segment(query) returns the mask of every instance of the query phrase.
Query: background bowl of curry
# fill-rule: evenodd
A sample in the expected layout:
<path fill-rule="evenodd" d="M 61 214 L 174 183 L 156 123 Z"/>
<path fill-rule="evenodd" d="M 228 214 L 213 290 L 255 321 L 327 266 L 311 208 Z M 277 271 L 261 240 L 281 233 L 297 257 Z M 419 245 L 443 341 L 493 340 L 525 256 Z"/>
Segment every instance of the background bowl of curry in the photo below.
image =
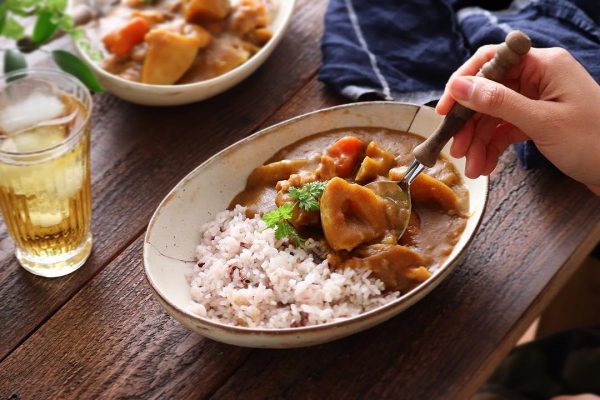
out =
<path fill-rule="evenodd" d="M 105 70 L 82 49 L 76 45 L 77 52 L 81 58 L 92 70 L 107 92 L 128 101 L 138 104 L 156 106 L 169 106 L 187 104 L 207 99 L 228 90 L 245 79 L 258 69 L 268 58 L 281 41 L 291 20 L 296 0 L 279 0 L 276 4 L 276 8 L 271 22 L 269 26 L 273 33 L 271 39 L 255 54 L 242 64 L 222 75 L 209 79 L 187 84 L 163 85 L 154 85 L 131 81 L 110 73 Z M 71 0 L 69 4 L 71 13 L 78 4 L 89 4 L 91 0 Z M 97 48 L 102 44 L 92 42 L 92 47 Z"/>
<path fill-rule="evenodd" d="M 464 176 L 464 159 L 459 160 L 448 157 L 449 145 L 442 151 L 460 173 L 469 191 L 468 219 L 465 228 L 450 255 L 428 280 L 390 303 L 345 320 L 321 325 L 281 329 L 262 329 L 231 326 L 197 316 L 189 310 L 190 290 L 185 276 L 195 263 L 195 248 L 200 240 L 200 227 L 226 208 L 233 197 L 245 187 L 247 175 L 255 168 L 261 165 L 281 148 L 313 134 L 341 128 L 377 127 L 410 132 L 427 138 L 443 119 L 430 107 L 394 102 L 370 102 L 344 105 L 312 112 L 269 127 L 246 138 L 221 151 L 200 165 L 179 182 L 164 199 L 154 213 L 145 236 L 143 255 L 146 276 L 155 297 L 168 313 L 188 328 L 214 340 L 241 346 L 273 348 L 289 348 L 313 345 L 338 339 L 369 328 L 395 316 L 425 297 L 460 264 L 478 228 L 487 202 L 489 182 L 487 176 L 472 180 Z"/>

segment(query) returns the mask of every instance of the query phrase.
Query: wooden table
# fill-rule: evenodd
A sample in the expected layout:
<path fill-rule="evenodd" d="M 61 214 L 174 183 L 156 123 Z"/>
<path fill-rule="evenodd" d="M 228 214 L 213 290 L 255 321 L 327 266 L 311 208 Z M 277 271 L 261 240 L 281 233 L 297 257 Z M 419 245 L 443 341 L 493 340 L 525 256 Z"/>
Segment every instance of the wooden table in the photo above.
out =
<path fill-rule="evenodd" d="M 255 131 L 298 114 L 345 102 L 317 81 L 324 2 L 300 0 L 289 33 L 266 64 L 241 85 L 207 102 L 173 108 L 151 108 L 129 104 L 108 94 L 94 96 L 92 153 L 94 253 L 82 269 L 62 279 L 45 279 L 31 275 L 18 266 L 4 226 L 0 229 L 0 399 L 85 398 L 336 398 L 466 399 L 489 375 L 600 237 L 600 201 L 582 186 L 549 168 L 528 172 L 519 167 L 512 151 L 506 154 L 491 179 L 490 201 L 481 227 L 464 263 L 424 300 L 397 317 L 373 329 L 333 343 L 297 350 L 254 350 L 217 343 L 189 331 L 167 315 L 152 296 L 142 269 L 142 240 L 149 218 L 161 199 L 188 172 L 216 152 Z"/>

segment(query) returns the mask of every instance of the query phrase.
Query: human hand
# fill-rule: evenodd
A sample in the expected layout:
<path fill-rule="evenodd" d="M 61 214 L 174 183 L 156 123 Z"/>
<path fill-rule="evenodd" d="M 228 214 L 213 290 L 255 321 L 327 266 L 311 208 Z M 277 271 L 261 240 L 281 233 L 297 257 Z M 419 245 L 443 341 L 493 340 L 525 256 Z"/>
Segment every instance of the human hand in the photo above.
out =
<path fill-rule="evenodd" d="M 587 185 L 600 196 L 600 87 L 581 65 L 564 49 L 556 48 L 542 49 L 532 48 L 523 58 L 520 64 L 511 71 L 503 84 L 474 76 L 485 63 L 494 57 L 498 45 L 488 45 L 481 48 L 461 67 L 451 77 L 445 91 L 436 108 L 437 113 L 444 115 L 448 113 L 455 101 L 478 112 L 455 136 L 451 148 L 451 156 L 458 158 L 466 156 L 465 175 L 471 178 L 490 174 L 496 166 L 499 158 L 509 145 L 529 139 L 533 140 L 542 154 L 567 175 Z"/>

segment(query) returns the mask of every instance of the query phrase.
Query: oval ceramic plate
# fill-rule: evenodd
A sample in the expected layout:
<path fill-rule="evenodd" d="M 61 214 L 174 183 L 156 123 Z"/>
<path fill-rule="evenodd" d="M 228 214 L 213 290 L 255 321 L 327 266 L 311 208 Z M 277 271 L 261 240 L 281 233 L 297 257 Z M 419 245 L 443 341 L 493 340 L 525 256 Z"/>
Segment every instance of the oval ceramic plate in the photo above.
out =
<path fill-rule="evenodd" d="M 374 326 L 398 314 L 420 300 L 442 281 L 460 262 L 478 227 L 487 201 L 488 180 L 485 176 L 474 180 L 463 177 L 470 193 L 469 218 L 464 231 L 450 256 L 429 280 L 391 303 L 343 321 L 315 326 L 281 329 L 259 329 L 230 326 L 202 318 L 190 312 L 188 308 L 191 301 L 189 286 L 184 276 L 195 263 L 195 248 L 200 240 L 200 226 L 225 209 L 232 197 L 244 188 L 248 174 L 262 164 L 281 148 L 313 134 L 339 128 L 362 127 L 378 127 L 408 131 L 427 138 L 442 120 L 430 107 L 390 102 L 370 102 L 339 106 L 314 112 L 291 119 L 256 133 L 223 150 L 199 166 L 178 183 L 162 202 L 151 219 L 144 242 L 144 261 L 146 277 L 157 299 L 166 311 L 188 328 L 215 340 L 236 345 L 254 347 L 285 348 L 313 345 L 337 339 Z M 464 160 L 451 159 L 459 171 L 464 171 Z"/>
<path fill-rule="evenodd" d="M 276 9 L 273 20 L 269 26 L 273 32 L 273 38 L 246 62 L 226 73 L 214 78 L 189 84 L 177 85 L 151 85 L 130 81 L 109 73 L 103 69 L 78 47 L 76 47 L 78 54 L 93 71 L 105 89 L 116 96 L 134 103 L 157 106 L 168 106 L 186 104 L 208 99 L 229 89 L 244 80 L 261 66 L 272 53 L 283 37 L 290 22 L 296 0 L 277 0 Z M 70 6 L 71 10 L 79 4 L 89 4 L 92 0 L 70 0 Z"/>

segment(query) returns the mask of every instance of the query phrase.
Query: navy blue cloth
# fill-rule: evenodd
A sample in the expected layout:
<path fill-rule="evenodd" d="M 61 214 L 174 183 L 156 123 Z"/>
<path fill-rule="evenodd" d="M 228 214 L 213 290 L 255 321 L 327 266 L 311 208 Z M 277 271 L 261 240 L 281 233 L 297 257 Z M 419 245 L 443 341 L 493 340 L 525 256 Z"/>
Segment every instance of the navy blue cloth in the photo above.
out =
<path fill-rule="evenodd" d="M 535 47 L 562 47 L 568 49 L 584 66 L 596 81 L 600 83 L 600 0 L 521 0 L 493 2 L 480 0 L 330 0 L 325 19 L 325 29 L 322 41 L 323 60 L 319 75 L 320 79 L 345 96 L 354 100 L 377 99 L 395 100 L 423 104 L 435 101 L 441 96 L 444 86 L 451 74 L 470 57 L 477 48 L 485 44 L 502 42 L 509 31 L 517 29 L 524 31 L 530 36 Z M 533 144 L 528 142 L 515 146 L 520 160 L 526 168 L 536 167 L 545 161 Z M 495 10 L 487 8 L 491 2 L 495 4 Z"/>

